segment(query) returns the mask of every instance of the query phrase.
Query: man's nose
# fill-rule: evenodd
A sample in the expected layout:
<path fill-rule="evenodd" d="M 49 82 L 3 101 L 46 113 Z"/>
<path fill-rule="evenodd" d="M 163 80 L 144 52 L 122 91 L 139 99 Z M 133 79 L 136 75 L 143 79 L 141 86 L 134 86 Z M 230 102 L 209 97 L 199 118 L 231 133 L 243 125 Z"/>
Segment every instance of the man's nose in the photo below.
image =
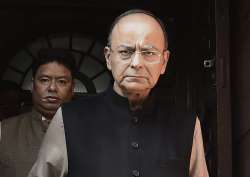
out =
<path fill-rule="evenodd" d="M 135 52 L 131 59 L 131 67 L 134 68 L 141 68 L 143 65 L 143 60 L 142 56 L 140 52 Z"/>
<path fill-rule="evenodd" d="M 56 91 L 57 87 L 56 85 L 56 81 L 54 80 L 53 79 L 50 83 L 49 88 L 48 87 L 49 91 Z"/>

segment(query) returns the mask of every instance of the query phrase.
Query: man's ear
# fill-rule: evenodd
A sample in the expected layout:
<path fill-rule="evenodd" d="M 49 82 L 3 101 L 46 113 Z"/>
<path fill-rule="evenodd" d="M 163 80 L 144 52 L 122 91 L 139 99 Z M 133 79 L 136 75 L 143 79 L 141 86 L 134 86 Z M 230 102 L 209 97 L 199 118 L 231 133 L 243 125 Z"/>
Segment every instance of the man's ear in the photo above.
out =
<path fill-rule="evenodd" d="M 163 53 L 163 65 L 161 70 L 161 74 L 164 74 L 166 69 L 170 54 L 170 51 L 169 50 L 165 50 Z"/>
<path fill-rule="evenodd" d="M 111 52 L 109 47 L 106 46 L 104 49 L 104 55 L 106 60 L 106 64 L 108 69 L 111 70 L 111 66 L 110 53 Z"/>

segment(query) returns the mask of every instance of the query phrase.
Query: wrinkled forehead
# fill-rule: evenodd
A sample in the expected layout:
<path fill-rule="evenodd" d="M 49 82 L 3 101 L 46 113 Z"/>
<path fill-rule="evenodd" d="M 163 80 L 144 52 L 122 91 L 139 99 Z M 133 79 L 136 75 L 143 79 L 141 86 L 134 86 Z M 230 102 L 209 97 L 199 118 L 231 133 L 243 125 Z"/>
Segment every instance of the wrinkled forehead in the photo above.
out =
<path fill-rule="evenodd" d="M 118 46 L 122 44 L 132 45 L 134 46 L 139 45 L 141 46 L 146 45 L 150 45 L 161 50 L 164 48 L 164 34 L 158 22 L 153 18 L 145 14 L 133 14 L 126 16 L 119 20 L 119 21 L 114 27 L 111 36 L 111 42 L 112 46 Z"/>

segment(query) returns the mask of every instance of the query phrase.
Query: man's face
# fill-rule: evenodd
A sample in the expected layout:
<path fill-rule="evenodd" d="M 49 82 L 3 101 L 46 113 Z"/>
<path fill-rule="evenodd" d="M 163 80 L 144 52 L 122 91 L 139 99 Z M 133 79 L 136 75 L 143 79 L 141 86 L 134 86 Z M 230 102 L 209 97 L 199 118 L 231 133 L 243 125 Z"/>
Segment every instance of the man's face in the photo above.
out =
<path fill-rule="evenodd" d="M 124 17 L 115 26 L 112 33 L 111 40 L 111 45 L 109 48 L 105 47 L 105 55 L 108 69 L 111 70 L 112 74 L 114 78 L 114 86 L 115 90 L 121 93 L 125 91 L 126 92 L 137 92 L 150 91 L 150 89 L 154 87 L 158 80 L 159 76 L 165 72 L 165 70 L 169 55 L 169 51 L 165 50 L 164 35 L 160 26 L 154 19 L 146 15 L 142 14 L 135 14 Z M 157 62 L 149 62 L 145 56 L 147 56 L 141 53 L 143 51 L 149 52 L 153 51 L 159 54 Z M 129 59 L 123 60 L 121 56 L 130 51 L 134 54 Z"/>
<path fill-rule="evenodd" d="M 33 79 L 33 91 L 32 95 L 33 99 L 33 103 L 35 107 L 44 117 L 48 118 L 52 118 L 61 104 L 64 102 L 70 101 L 73 95 L 73 90 L 74 86 L 71 73 L 69 69 L 68 69 L 63 65 L 56 62 L 49 62 L 51 63 L 44 64 L 39 67 L 34 78 Z"/>

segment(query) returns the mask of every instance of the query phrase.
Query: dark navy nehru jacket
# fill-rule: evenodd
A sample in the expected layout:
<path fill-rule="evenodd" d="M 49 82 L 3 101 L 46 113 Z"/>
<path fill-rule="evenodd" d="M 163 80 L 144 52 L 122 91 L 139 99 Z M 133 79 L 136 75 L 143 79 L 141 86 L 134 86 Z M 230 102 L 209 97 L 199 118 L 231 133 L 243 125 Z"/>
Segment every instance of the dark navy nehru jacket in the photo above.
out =
<path fill-rule="evenodd" d="M 68 156 L 68 177 L 163 177 L 189 177 L 189 166 L 192 144 L 195 121 L 195 114 L 187 111 L 181 107 L 174 104 L 170 106 L 165 105 L 164 102 L 158 102 L 156 98 L 151 94 L 145 102 L 142 109 L 134 112 L 129 110 L 129 104 L 127 99 L 116 94 L 112 89 L 101 94 L 80 99 L 64 105 L 62 109 Z"/>

